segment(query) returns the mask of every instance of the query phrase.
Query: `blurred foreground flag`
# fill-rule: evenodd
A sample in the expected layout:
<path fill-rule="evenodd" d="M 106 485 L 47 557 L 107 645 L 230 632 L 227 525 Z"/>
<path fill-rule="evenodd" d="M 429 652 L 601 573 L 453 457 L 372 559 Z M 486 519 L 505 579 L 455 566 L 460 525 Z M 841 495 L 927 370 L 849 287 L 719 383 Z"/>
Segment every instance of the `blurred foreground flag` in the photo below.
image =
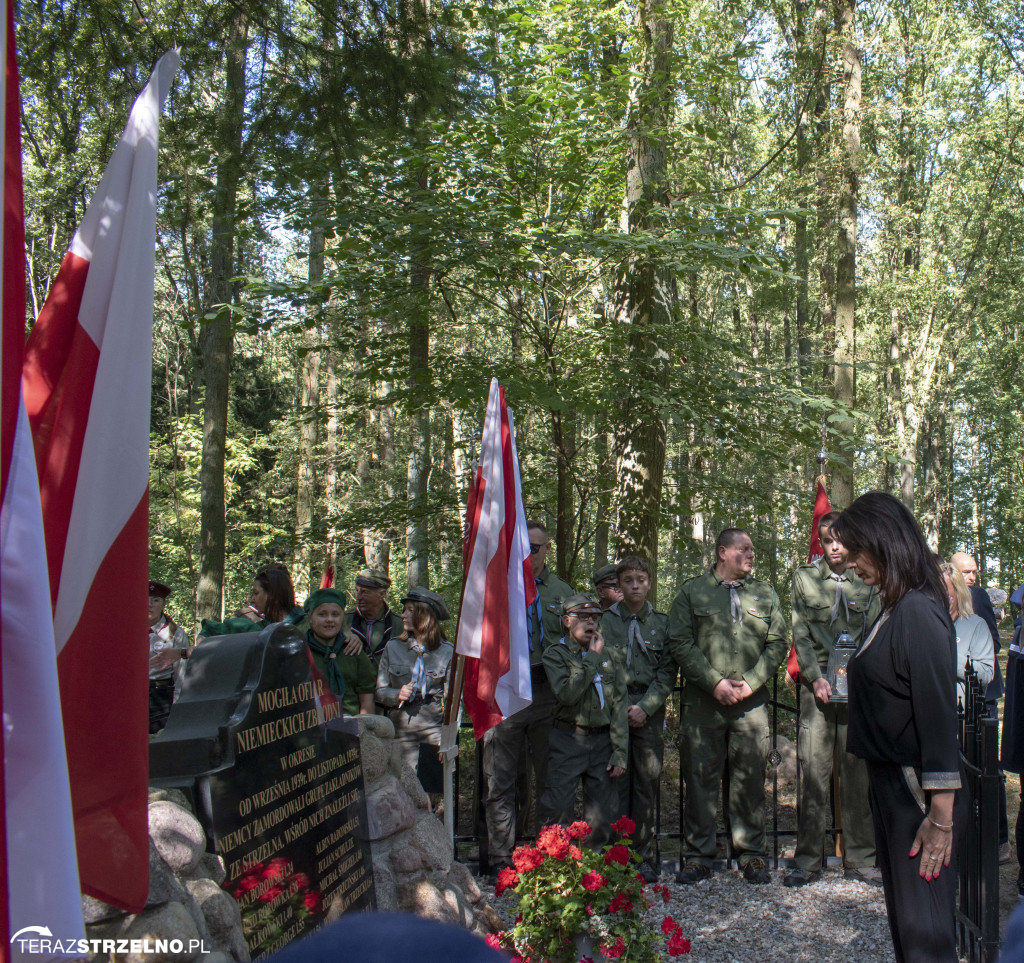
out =
<path fill-rule="evenodd" d="M 147 789 L 148 779 L 148 650 L 144 643 L 148 627 L 148 477 L 159 112 L 178 68 L 178 52 L 164 54 L 133 107 L 124 132 L 83 217 L 28 340 L 23 371 L 24 394 L 38 468 L 61 699 L 82 892 L 135 912 L 144 906 L 148 889 Z"/>
<path fill-rule="evenodd" d="M 527 608 L 536 599 L 512 415 L 505 402 L 504 389 L 492 378 L 483 434 L 480 465 L 467 502 L 467 533 L 464 548 L 464 582 L 455 652 L 466 657 L 463 701 L 473 723 L 475 736 L 478 740 L 494 725 L 532 703 L 529 649 L 526 618 Z"/>
<path fill-rule="evenodd" d="M 0 45 L 3 122 L 2 230 L 2 334 L 0 338 L 0 637 L 0 665 L 3 730 L 3 761 L 0 785 L 0 956 L 29 959 L 16 936 L 38 938 L 42 926 L 63 940 L 81 939 L 84 935 L 49 594 L 40 495 L 31 435 L 21 389 L 26 309 L 24 225 L 22 201 L 18 77 L 13 19 L 13 0 L 4 0 L 3 41 Z M 40 962 L 50 955 L 36 953 L 30 957 Z"/>

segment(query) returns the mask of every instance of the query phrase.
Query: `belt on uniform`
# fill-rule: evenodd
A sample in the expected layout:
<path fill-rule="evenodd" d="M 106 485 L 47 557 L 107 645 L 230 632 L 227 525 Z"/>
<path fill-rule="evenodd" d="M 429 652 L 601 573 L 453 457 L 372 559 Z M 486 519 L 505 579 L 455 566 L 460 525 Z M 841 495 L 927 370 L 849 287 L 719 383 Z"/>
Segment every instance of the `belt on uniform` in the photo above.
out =
<path fill-rule="evenodd" d="M 559 730 L 576 734 L 600 734 L 608 732 L 611 729 L 609 725 L 598 726 L 594 727 L 570 724 L 556 720 L 552 721 L 552 727 Z"/>
<path fill-rule="evenodd" d="M 641 695 L 646 693 L 648 689 L 648 686 L 638 685 L 630 685 L 626 687 L 629 695 Z"/>
<path fill-rule="evenodd" d="M 173 687 L 174 683 L 174 677 L 168 677 L 170 678 L 154 679 L 149 680 L 151 687 L 164 688 Z"/>

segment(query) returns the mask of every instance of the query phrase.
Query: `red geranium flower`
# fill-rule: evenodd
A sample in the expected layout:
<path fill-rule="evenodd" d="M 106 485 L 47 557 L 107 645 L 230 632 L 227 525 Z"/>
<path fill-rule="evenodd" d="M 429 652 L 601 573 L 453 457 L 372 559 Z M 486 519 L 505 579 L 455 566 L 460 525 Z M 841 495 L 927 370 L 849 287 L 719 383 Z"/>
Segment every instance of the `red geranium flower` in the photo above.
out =
<path fill-rule="evenodd" d="M 667 945 L 668 952 L 673 956 L 688 954 L 691 950 L 691 944 L 689 940 L 684 938 L 680 930 L 672 935 L 669 939 Z"/>
<path fill-rule="evenodd" d="M 623 938 L 619 937 L 613 946 L 601 945 L 601 951 L 610 958 L 615 959 L 621 958 L 625 951 L 625 944 Z"/>
<path fill-rule="evenodd" d="M 671 916 L 666 916 L 663 920 L 661 927 L 662 933 L 667 936 L 682 928 Z"/>
<path fill-rule="evenodd" d="M 544 856 L 538 849 L 527 846 L 521 846 L 513 853 L 513 860 L 516 870 L 520 873 L 528 872 L 536 869 L 544 862 Z"/>
<path fill-rule="evenodd" d="M 574 845 L 570 845 L 568 851 L 570 856 L 574 859 L 578 861 L 582 859 L 583 854 L 580 848 Z"/>
<path fill-rule="evenodd" d="M 592 828 L 584 821 L 580 820 L 574 822 L 567 827 L 566 832 L 570 839 L 582 839 L 591 834 Z"/>
<path fill-rule="evenodd" d="M 633 909 L 633 903 L 626 895 L 620 893 L 613 898 L 610 903 L 609 908 L 609 913 L 628 912 Z"/>
<path fill-rule="evenodd" d="M 552 825 L 543 828 L 538 837 L 537 845 L 540 850 L 558 860 L 564 860 L 569 851 L 569 839 L 565 830 L 561 826 Z"/>
<path fill-rule="evenodd" d="M 620 835 L 627 836 L 635 832 L 636 826 L 635 822 L 627 816 L 623 814 L 616 822 L 612 824 L 611 828 Z"/>
<path fill-rule="evenodd" d="M 614 862 L 625 866 L 629 861 L 629 851 L 627 847 L 623 845 L 616 845 L 611 847 L 605 856 L 604 861 L 606 865 L 610 865 Z"/>
<path fill-rule="evenodd" d="M 594 963 L 593 958 L 585 956 L 579 959 L 578 963 Z"/>
<path fill-rule="evenodd" d="M 498 874 L 495 889 L 495 895 L 500 896 L 506 889 L 513 888 L 519 883 L 520 878 L 517 872 L 510 867 L 504 867 Z"/>
<path fill-rule="evenodd" d="M 594 912 L 593 908 L 591 904 L 586 904 L 585 908 L 585 912 L 586 912 L 588 916 L 593 916 Z"/>
<path fill-rule="evenodd" d="M 500 934 L 488 934 L 485 938 L 485 942 L 494 949 L 500 949 Z"/>
<path fill-rule="evenodd" d="M 584 889 L 591 892 L 595 892 L 603 887 L 607 884 L 607 878 L 595 871 L 590 871 L 582 877 L 581 883 Z"/>

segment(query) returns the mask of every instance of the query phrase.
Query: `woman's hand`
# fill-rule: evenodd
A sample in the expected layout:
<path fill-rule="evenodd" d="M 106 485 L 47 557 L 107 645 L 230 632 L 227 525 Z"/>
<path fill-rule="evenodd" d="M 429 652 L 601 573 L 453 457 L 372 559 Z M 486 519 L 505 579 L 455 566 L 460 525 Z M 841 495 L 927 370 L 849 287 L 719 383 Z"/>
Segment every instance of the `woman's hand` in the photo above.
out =
<path fill-rule="evenodd" d="M 398 696 L 399 706 L 408 701 L 413 697 L 414 688 L 412 682 L 409 682 L 402 686 L 399 691 Z"/>
<path fill-rule="evenodd" d="M 920 875 L 929 882 L 939 876 L 942 867 L 949 866 L 953 850 L 952 807 L 951 802 L 948 808 L 949 815 L 945 815 L 946 806 L 936 807 L 933 803 L 932 810 L 922 822 L 918 830 L 909 854 L 911 859 L 920 854 Z M 946 794 L 936 792 L 936 796 Z M 952 797 L 953 793 L 947 794 Z"/>

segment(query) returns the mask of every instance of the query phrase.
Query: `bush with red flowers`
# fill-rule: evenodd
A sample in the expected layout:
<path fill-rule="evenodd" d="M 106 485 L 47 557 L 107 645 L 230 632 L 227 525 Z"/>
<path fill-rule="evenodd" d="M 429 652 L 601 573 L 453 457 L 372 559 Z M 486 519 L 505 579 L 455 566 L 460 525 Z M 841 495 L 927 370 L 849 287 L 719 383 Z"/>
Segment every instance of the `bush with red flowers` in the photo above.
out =
<path fill-rule="evenodd" d="M 511 890 L 518 896 L 520 912 L 513 927 L 497 936 L 498 945 L 524 963 L 573 963 L 601 958 L 619 960 L 629 963 L 659 963 L 665 951 L 673 956 L 689 952 L 689 942 L 683 938 L 680 925 L 666 916 L 659 936 L 646 921 L 645 913 L 652 904 L 637 870 L 638 861 L 629 838 L 635 830 L 635 823 L 624 815 L 611 826 L 621 838 L 599 852 L 573 844 L 591 834 L 591 827 L 580 820 L 567 827 L 547 826 L 539 833 L 536 846 L 520 846 L 513 855 L 514 869 L 502 869 L 495 888 L 496 896 Z M 659 895 L 668 888 L 654 887 Z"/>

